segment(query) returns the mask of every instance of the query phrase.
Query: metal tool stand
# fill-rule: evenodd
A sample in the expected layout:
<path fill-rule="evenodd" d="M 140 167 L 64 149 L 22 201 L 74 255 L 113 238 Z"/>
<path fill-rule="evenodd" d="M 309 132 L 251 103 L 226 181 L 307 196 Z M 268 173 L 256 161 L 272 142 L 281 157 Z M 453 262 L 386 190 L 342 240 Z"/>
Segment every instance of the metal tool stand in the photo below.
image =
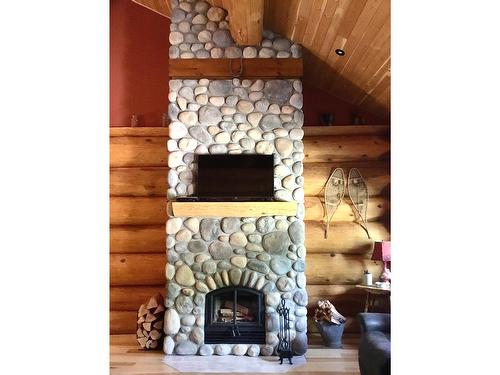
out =
<path fill-rule="evenodd" d="M 288 358 L 290 364 L 292 364 L 293 352 L 291 347 L 290 336 L 290 321 L 289 316 L 290 308 L 286 307 L 286 301 L 282 298 L 277 311 L 279 315 L 279 325 L 280 331 L 278 336 L 279 338 L 278 350 L 277 351 L 280 358 L 280 364 L 283 364 L 283 359 Z"/>

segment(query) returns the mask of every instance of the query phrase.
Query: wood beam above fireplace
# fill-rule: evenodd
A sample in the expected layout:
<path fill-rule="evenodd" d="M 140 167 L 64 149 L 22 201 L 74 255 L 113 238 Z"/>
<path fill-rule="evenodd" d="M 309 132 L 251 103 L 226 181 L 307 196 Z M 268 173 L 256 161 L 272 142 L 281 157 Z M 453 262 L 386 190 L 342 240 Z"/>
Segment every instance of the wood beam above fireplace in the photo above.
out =
<path fill-rule="evenodd" d="M 179 217 L 189 217 L 193 216 L 206 217 L 249 217 L 272 216 L 294 216 L 297 212 L 297 202 L 177 202 L 168 202 L 168 206 L 167 210 L 169 215 Z"/>
<path fill-rule="evenodd" d="M 260 78 L 264 79 L 277 78 L 301 78 L 303 74 L 303 60 L 299 58 L 292 58 L 288 59 L 282 58 L 229 59 L 224 58 L 222 59 L 169 59 L 169 74 L 172 79 L 194 78 L 221 79 L 241 78 L 256 79 Z"/>

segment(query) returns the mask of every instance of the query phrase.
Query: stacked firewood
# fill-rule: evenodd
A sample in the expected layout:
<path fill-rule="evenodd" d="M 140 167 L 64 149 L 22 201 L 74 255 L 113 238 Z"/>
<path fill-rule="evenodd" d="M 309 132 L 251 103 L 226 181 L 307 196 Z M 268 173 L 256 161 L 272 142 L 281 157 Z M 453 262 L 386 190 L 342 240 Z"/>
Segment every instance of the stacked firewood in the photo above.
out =
<path fill-rule="evenodd" d="M 137 318 L 138 316 L 137 325 L 137 340 L 141 347 L 147 349 L 152 349 L 161 348 L 163 336 L 163 320 L 165 308 L 164 305 L 164 297 L 160 294 L 157 295 L 150 298 L 147 303 L 141 305 L 138 311 Z"/>
<path fill-rule="evenodd" d="M 345 322 L 346 318 L 338 312 L 330 301 L 324 299 L 317 302 L 317 305 L 314 316 L 314 320 L 318 321 L 322 320 L 336 324 L 341 324 Z"/>

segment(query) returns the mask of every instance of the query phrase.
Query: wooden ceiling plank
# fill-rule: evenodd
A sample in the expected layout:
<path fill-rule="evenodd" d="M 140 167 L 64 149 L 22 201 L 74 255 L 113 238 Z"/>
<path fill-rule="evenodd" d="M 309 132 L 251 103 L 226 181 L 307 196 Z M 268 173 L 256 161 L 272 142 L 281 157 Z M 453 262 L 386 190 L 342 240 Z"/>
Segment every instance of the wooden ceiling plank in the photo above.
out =
<path fill-rule="evenodd" d="M 296 13 L 296 17 L 294 27 L 291 31 L 287 28 L 287 36 L 289 35 L 290 39 L 294 40 L 297 43 L 301 43 L 305 31 L 308 23 L 310 19 L 310 14 L 313 3 L 311 0 L 302 0 L 297 8 Z M 290 15 L 289 18 L 290 21 Z"/>
<path fill-rule="evenodd" d="M 377 11 L 382 8 L 380 6 L 375 13 L 367 16 L 365 20 L 361 21 L 361 16 L 360 21 L 353 30 L 345 47 L 350 52 L 346 53 L 346 58 L 338 58 L 338 57 L 333 50 L 329 56 L 340 68 L 337 70 L 341 73 L 347 72 L 350 65 L 356 66 L 365 53 L 370 51 L 372 47 L 372 42 L 374 41 L 385 24 L 386 18 L 383 11 Z"/>
<path fill-rule="evenodd" d="M 375 56 L 371 57 L 373 61 L 369 63 L 368 67 L 366 69 L 363 73 L 362 78 L 358 78 L 359 86 L 360 90 L 365 93 L 377 85 L 381 78 L 388 73 L 390 77 L 390 58 L 388 50 L 390 44 L 390 40 L 387 40 L 381 50 Z M 357 104 L 361 95 L 359 95 L 354 100 Z"/>
<path fill-rule="evenodd" d="M 335 77 L 337 73 L 333 67 L 331 62 L 328 61 L 328 57 L 332 51 L 338 48 L 344 48 L 345 42 L 350 34 L 363 10 L 365 5 L 368 0 L 355 0 L 350 3 L 343 15 L 342 20 L 336 30 L 335 35 L 332 34 L 332 38 L 327 45 L 324 43 L 320 50 L 320 56 L 324 63 L 322 67 L 316 73 L 319 78 L 320 88 L 329 91 L 329 82 L 324 77 Z"/>
<path fill-rule="evenodd" d="M 290 39 L 293 34 L 295 28 L 298 21 L 298 14 L 299 8 L 302 2 L 307 0 L 290 0 L 287 11 L 283 14 L 282 18 L 284 22 L 283 30 L 284 30 L 282 35 Z"/>
<path fill-rule="evenodd" d="M 350 81 L 353 85 L 348 85 L 348 91 L 359 91 L 360 81 L 358 73 L 362 68 L 361 61 L 368 56 L 368 59 L 372 60 L 373 55 L 377 53 L 375 49 L 375 42 L 377 37 L 387 24 L 385 21 L 387 20 L 386 14 L 383 10 L 375 15 L 369 25 L 366 27 L 365 32 L 350 55 L 348 61 L 341 57 L 337 61 L 337 67 L 333 67 L 338 73 L 337 77 L 332 79 L 330 82 L 330 86 L 332 90 L 346 90 L 345 83 Z M 390 28 L 386 28 L 384 32 L 382 33 L 381 38 L 388 38 L 389 36 Z M 341 75 L 342 80 L 338 79 Z M 378 45 L 380 47 L 380 41 Z"/>
<path fill-rule="evenodd" d="M 385 85 L 387 86 L 375 97 L 369 97 L 363 105 L 366 110 L 371 113 L 376 113 L 385 114 L 386 118 L 386 121 L 390 121 L 390 114 L 384 109 L 390 107 L 390 89 L 389 85 Z"/>
<path fill-rule="evenodd" d="M 351 78 L 353 82 L 359 82 L 358 86 L 361 91 L 366 92 L 375 85 L 376 85 L 382 75 L 389 73 L 390 65 L 390 59 L 388 49 L 388 45 L 390 45 L 390 39 L 386 39 L 381 47 L 375 54 L 367 56 L 366 67 L 359 71 L 358 74 Z M 353 97 L 353 102 L 358 103 L 361 95 L 358 94 Z"/>
<path fill-rule="evenodd" d="M 133 2 L 146 8 L 159 14 L 168 18 L 170 18 L 171 14 L 171 8 L 169 2 L 169 0 L 132 0 Z"/>
<path fill-rule="evenodd" d="M 385 55 L 382 59 L 379 58 L 377 62 L 380 66 L 386 60 L 387 52 L 387 42 L 390 42 L 390 25 L 386 22 L 372 40 L 371 40 L 369 45 L 362 49 L 358 49 L 358 54 L 361 53 L 361 56 L 355 64 L 348 64 L 343 72 L 353 80 L 358 80 L 363 77 L 366 77 L 365 72 L 369 66 L 373 66 L 375 56 Z"/>
<path fill-rule="evenodd" d="M 318 29 L 311 45 L 311 52 L 319 59 L 307 67 L 310 68 L 306 71 L 307 77 L 316 86 L 318 82 L 321 82 L 321 77 L 318 72 L 323 69 L 320 64 L 322 60 L 321 51 L 321 46 L 329 43 L 330 39 L 333 43 L 333 34 L 335 34 L 339 24 L 340 25 L 344 7 L 350 0 L 327 0 L 327 4 L 322 15 L 322 17 L 319 23 Z"/>
<path fill-rule="evenodd" d="M 381 77 L 386 74 L 390 76 L 390 74 L 391 56 L 387 57 L 384 54 L 385 62 L 384 60 L 382 64 L 373 64 L 377 67 L 379 65 L 381 66 L 376 69 L 374 67 L 375 73 L 371 74 L 371 71 L 370 74 L 371 76 L 366 83 L 363 88 L 366 91 L 377 85 L 380 80 L 380 76 Z"/>
<path fill-rule="evenodd" d="M 366 104 L 368 107 L 372 101 L 376 103 L 376 98 L 382 93 L 389 88 L 390 78 L 388 75 L 385 75 L 379 82 L 375 88 L 368 93 L 364 99 L 360 104 Z"/>
<path fill-rule="evenodd" d="M 335 61 L 333 65 L 338 74 L 346 80 L 350 81 L 349 66 L 353 69 L 357 69 L 360 60 L 366 52 L 371 52 L 372 43 L 385 23 L 388 14 L 386 4 L 384 0 L 381 1 L 374 14 L 369 9 L 365 20 L 361 15 L 356 25 L 351 34 L 345 47 L 347 51 L 348 58 L 338 56 L 333 52 L 331 56 Z M 338 76 L 332 79 L 330 83 L 334 91 L 338 80 Z"/>
<path fill-rule="evenodd" d="M 297 39 L 297 42 L 302 44 L 306 48 L 310 48 L 319 26 L 318 20 L 320 20 L 327 4 L 327 0 L 314 0 L 307 22 L 306 28 L 300 42 Z"/>
<path fill-rule="evenodd" d="M 363 4 L 359 1 L 354 2 L 353 6 L 349 7 L 345 20 L 340 28 L 336 39 L 330 50 L 326 59 L 327 64 L 336 74 L 327 75 L 328 79 L 323 79 L 323 87 L 328 87 L 334 91 L 333 83 L 337 81 L 339 77 L 342 77 L 342 82 L 345 82 L 345 77 L 341 76 L 342 69 L 345 65 L 352 57 L 362 36 L 365 35 L 367 27 L 374 17 L 379 5 L 382 0 L 368 0 Z M 339 56 L 334 52 L 338 48 L 346 50 L 346 56 Z"/>
<path fill-rule="evenodd" d="M 344 23 L 346 14 L 352 3 L 356 3 L 356 1 L 367 1 L 365 0 L 340 0 L 335 2 L 336 6 L 328 28 L 326 31 L 321 44 L 317 44 L 316 50 L 319 48 L 319 54 L 320 58 L 325 59 L 332 47 L 334 41 L 339 31 L 342 27 Z"/>

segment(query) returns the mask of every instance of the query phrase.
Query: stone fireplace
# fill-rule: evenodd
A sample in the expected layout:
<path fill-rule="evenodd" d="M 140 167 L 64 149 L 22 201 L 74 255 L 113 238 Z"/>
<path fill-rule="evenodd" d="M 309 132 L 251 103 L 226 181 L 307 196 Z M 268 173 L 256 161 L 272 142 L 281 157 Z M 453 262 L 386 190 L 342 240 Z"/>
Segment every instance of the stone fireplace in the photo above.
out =
<path fill-rule="evenodd" d="M 166 224 L 167 242 L 167 292 L 164 325 L 164 350 L 166 354 L 187 355 L 275 355 L 278 342 L 279 320 L 276 308 L 283 297 L 290 308 L 292 346 L 297 354 L 304 354 L 307 348 L 307 304 L 304 237 L 303 142 L 302 82 L 297 79 L 238 79 L 215 80 L 203 79 L 171 79 L 168 110 L 170 119 L 168 147 L 168 200 L 197 193 L 197 154 L 264 154 L 274 156 L 274 197 L 276 201 L 297 202 L 297 210 L 293 216 L 274 215 L 242 217 L 236 215 L 208 217 L 186 216 L 180 217 L 170 216 Z M 228 37 L 227 22 L 210 20 L 207 14 L 221 14 L 221 10 L 209 11 L 213 8 L 203 1 L 173 2 L 170 58 L 197 58 L 250 56 Z M 261 46 L 250 47 L 258 51 L 253 57 L 299 57 L 300 47 L 266 30 Z M 221 42 L 221 33 L 226 36 Z"/>

